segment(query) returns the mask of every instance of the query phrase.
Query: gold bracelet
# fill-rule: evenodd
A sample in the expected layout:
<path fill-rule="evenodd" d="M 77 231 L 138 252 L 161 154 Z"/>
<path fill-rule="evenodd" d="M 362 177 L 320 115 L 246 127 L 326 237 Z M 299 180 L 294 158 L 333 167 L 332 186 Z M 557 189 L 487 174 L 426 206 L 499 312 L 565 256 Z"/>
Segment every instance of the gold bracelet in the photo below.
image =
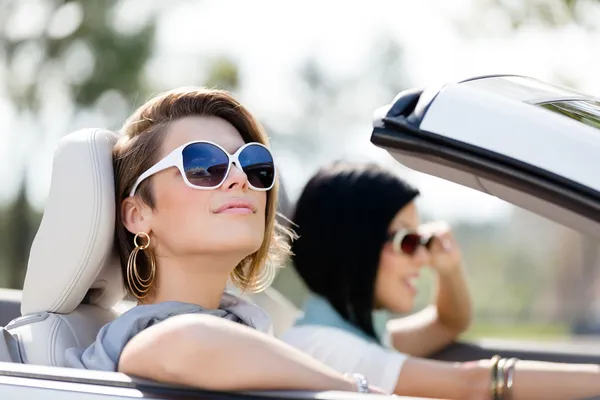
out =
<path fill-rule="evenodd" d="M 512 390 L 513 386 L 514 378 L 515 367 L 518 360 L 518 358 L 512 358 L 508 359 L 504 365 L 504 370 L 503 372 L 506 389 L 504 399 L 507 400 L 512 400 Z"/>
<path fill-rule="evenodd" d="M 498 396 L 498 365 L 502 358 L 498 355 L 494 355 L 491 359 L 491 388 L 490 386 L 491 392 L 491 400 L 500 400 Z"/>

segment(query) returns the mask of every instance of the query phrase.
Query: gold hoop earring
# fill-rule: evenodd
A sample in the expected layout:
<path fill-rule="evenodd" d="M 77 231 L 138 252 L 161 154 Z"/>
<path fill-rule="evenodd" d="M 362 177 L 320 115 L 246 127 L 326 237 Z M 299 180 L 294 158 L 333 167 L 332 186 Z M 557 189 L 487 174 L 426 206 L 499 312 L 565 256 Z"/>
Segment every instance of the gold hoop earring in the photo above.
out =
<path fill-rule="evenodd" d="M 156 265 L 154 256 L 149 250 L 147 257 L 150 264 L 150 270 L 147 277 L 143 278 L 139 273 L 136 261 L 137 261 L 137 256 L 140 250 L 143 251 L 149 248 L 150 244 L 150 236 L 144 232 L 138 232 L 134 238 L 134 243 L 135 247 L 132 251 L 128 259 L 127 268 L 127 283 L 132 294 L 139 300 L 145 298 L 149 293 L 156 275 Z M 137 240 L 141 237 L 147 241 L 143 244 L 139 244 Z"/>
<path fill-rule="evenodd" d="M 253 260 L 249 257 L 240 263 L 230 274 L 230 279 L 233 284 L 250 292 L 255 293 L 261 292 L 272 284 L 276 276 L 276 268 L 272 261 L 267 259 L 256 275 L 252 277 L 248 276 L 249 272 L 248 269 Z"/>

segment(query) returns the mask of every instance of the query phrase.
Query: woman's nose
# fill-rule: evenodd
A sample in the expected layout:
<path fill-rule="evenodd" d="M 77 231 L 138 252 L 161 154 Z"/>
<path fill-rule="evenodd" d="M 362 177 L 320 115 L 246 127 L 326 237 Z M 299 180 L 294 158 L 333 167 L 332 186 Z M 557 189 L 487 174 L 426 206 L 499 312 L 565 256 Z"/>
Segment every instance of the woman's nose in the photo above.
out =
<path fill-rule="evenodd" d="M 237 188 L 248 189 L 248 178 L 245 172 L 235 164 L 232 164 L 228 175 L 223 185 L 224 188 L 231 189 Z"/>
<path fill-rule="evenodd" d="M 429 260 L 429 254 L 427 250 L 424 246 L 419 246 L 419 247 L 413 257 L 416 264 L 420 267 L 426 265 Z"/>

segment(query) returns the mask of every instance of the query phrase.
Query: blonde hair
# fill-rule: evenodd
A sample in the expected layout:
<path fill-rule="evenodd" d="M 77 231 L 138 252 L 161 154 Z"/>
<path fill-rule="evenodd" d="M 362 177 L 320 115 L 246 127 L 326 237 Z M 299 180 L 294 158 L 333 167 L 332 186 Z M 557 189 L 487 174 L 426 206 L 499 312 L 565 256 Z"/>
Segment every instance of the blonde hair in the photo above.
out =
<path fill-rule="evenodd" d="M 127 283 L 126 269 L 128 257 L 134 248 L 134 235 L 126 229 L 121 218 L 120 206 L 139 176 L 157 162 L 168 125 L 175 120 L 189 116 L 212 116 L 221 118 L 234 126 L 246 142 L 254 141 L 269 146 L 268 139 L 262 127 L 252 114 L 229 93 L 221 90 L 198 88 L 181 88 L 160 94 L 139 107 L 125 123 L 121 130 L 122 135 L 116 144 L 113 153 L 117 207 L 115 240 L 119 253 L 124 280 Z M 230 276 L 232 283 L 244 291 L 255 292 L 263 290 L 272 283 L 275 273 L 275 266 L 289 251 L 289 244 L 284 238 L 292 233 L 276 221 L 278 190 L 278 182 L 267 194 L 265 235 L 260 248 L 237 265 Z M 151 186 L 152 180 L 147 178 L 140 185 L 136 193 L 144 203 L 154 209 L 155 203 Z M 143 252 L 145 257 L 137 256 L 137 266 L 140 276 L 150 276 L 150 261 L 153 256 L 149 249 Z M 136 297 L 135 288 L 127 287 L 128 291 Z"/>

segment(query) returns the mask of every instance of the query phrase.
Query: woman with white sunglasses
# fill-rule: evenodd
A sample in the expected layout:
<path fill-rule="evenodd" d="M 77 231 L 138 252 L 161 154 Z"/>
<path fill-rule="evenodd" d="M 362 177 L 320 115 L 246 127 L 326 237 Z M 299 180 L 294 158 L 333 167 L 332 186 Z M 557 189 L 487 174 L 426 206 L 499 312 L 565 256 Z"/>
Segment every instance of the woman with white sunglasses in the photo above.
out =
<path fill-rule="evenodd" d="M 262 310 L 224 291 L 229 281 L 246 291 L 258 291 L 272 283 L 274 266 L 289 248 L 282 236 L 288 234 L 275 220 L 277 192 L 276 170 L 265 133 L 252 115 L 227 92 L 192 88 L 163 93 L 140 107 L 126 122 L 113 153 L 116 189 L 116 241 L 121 261 L 123 277 L 130 295 L 138 300 L 138 305 L 101 329 L 95 342 L 86 349 L 69 349 L 65 357 L 70 367 L 123 372 L 157 381 L 221 390 L 286 389 L 374 391 L 362 376 L 340 374 L 271 336 L 269 316 Z"/>
<path fill-rule="evenodd" d="M 440 224 L 421 225 L 415 202 L 419 191 L 394 174 L 375 164 L 336 163 L 324 167 L 309 180 L 297 203 L 293 220 L 299 238 L 292 244 L 292 256 L 295 268 L 313 294 L 306 303 L 303 315 L 283 337 L 285 341 L 341 372 L 361 372 L 374 385 L 399 395 L 435 398 L 492 400 L 513 399 L 576 399 L 600 395 L 600 367 L 596 365 L 573 365 L 520 360 L 495 356 L 490 359 L 463 363 L 451 363 L 425 359 L 448 344 L 469 326 L 471 318 L 471 305 L 458 246 L 447 226 Z M 414 284 L 424 265 L 429 265 L 436 271 L 438 287 L 435 304 L 409 317 L 386 320 L 386 313 L 403 314 L 412 310 L 416 293 Z"/>

